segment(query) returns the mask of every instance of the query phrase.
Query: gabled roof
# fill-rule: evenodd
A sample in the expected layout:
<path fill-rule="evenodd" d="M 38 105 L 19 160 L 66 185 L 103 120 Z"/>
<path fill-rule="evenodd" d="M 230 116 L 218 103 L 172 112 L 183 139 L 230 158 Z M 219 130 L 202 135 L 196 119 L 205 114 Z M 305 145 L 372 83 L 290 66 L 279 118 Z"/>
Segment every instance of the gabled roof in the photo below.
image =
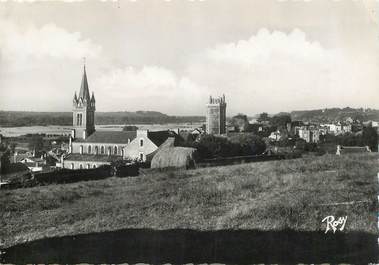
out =
<path fill-rule="evenodd" d="M 136 136 L 136 131 L 95 131 L 95 132 L 85 139 L 78 139 L 74 141 L 76 142 L 97 143 L 103 143 L 122 144 L 126 144 L 129 142 L 128 140 L 132 141 Z"/>
<path fill-rule="evenodd" d="M 174 137 L 176 141 L 180 141 L 180 138 L 175 132 L 166 130 L 168 131 L 154 131 L 148 132 L 148 138 L 158 147 L 164 143 L 169 137 Z"/>
<path fill-rule="evenodd" d="M 86 99 L 88 102 L 90 99 L 90 95 L 88 85 L 87 79 L 85 66 L 84 65 L 84 70 L 82 80 L 79 94 L 78 98 Z"/>

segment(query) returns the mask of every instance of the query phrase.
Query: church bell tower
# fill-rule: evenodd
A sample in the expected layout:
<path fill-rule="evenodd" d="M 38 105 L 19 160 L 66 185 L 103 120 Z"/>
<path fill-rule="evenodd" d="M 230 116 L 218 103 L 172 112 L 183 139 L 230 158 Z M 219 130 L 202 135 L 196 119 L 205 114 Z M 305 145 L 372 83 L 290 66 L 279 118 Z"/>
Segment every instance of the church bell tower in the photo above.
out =
<path fill-rule="evenodd" d="M 84 64 L 83 75 L 79 94 L 77 97 L 76 91 L 73 100 L 73 135 L 72 135 L 74 139 L 85 139 L 95 131 L 95 124 L 94 120 L 95 116 L 95 99 L 93 91 L 91 98 L 90 95 L 88 85 L 85 65 Z"/>

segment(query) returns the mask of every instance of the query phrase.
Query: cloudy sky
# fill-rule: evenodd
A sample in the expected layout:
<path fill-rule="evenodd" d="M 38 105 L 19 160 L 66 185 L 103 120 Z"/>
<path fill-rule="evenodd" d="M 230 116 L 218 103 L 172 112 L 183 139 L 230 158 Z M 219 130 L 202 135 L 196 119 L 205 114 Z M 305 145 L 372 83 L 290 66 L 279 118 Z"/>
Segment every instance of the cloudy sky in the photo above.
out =
<path fill-rule="evenodd" d="M 263 112 L 273 112 L 332 107 L 366 107 L 379 108 L 379 54 L 378 1 L 334 1 L 206 0 L 201 1 L 171 0 L 137 0 L 133 1 L 106 2 L 86 1 L 72 3 L 62 2 L 0 2 L 0 110 L 70 111 L 73 94 L 80 86 L 84 56 L 86 61 L 90 90 L 95 92 L 98 111 L 121 111 L 152 110 L 181 115 L 203 115 L 206 101 L 210 95 L 226 95 L 229 116 L 238 113 L 253 114 Z"/>

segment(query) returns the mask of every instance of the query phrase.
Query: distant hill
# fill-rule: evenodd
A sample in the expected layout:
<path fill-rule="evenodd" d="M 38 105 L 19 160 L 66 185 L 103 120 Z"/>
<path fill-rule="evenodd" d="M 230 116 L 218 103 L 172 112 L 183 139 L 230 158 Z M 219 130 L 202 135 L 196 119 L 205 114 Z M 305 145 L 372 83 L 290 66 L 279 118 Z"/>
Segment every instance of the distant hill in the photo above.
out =
<path fill-rule="evenodd" d="M 357 109 L 348 107 L 344 108 L 330 108 L 314 110 L 294 111 L 290 113 L 292 120 L 312 121 L 317 122 L 328 122 L 339 121 L 344 120 L 350 117 L 351 118 L 356 120 L 365 121 L 372 120 L 379 121 L 379 110 L 373 109 L 365 109 L 361 108 Z"/>
<path fill-rule="evenodd" d="M 96 124 L 100 124 L 104 125 L 111 124 L 154 124 L 173 123 L 196 122 L 205 122 L 205 117 L 201 116 L 172 116 L 154 111 L 140 111 L 132 112 L 124 111 L 122 112 L 96 112 L 95 119 Z M 67 126 L 72 124 L 72 112 L 37 112 L 15 111 L 0 111 L 0 126 L 7 127 L 30 126 L 35 126 L 58 125 Z"/>

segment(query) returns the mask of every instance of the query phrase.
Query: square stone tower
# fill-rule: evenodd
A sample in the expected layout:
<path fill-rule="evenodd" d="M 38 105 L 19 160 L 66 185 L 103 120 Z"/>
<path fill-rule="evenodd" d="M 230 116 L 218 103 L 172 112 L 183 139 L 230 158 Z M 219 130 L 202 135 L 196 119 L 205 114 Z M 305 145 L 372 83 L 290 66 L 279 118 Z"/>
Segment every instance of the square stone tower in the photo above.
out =
<path fill-rule="evenodd" d="M 209 101 L 206 106 L 207 107 L 206 118 L 206 133 L 209 134 L 213 134 L 218 135 L 227 133 L 226 132 L 226 108 L 225 95 L 222 95 L 224 96 L 218 98 L 214 98 L 210 95 Z"/>

